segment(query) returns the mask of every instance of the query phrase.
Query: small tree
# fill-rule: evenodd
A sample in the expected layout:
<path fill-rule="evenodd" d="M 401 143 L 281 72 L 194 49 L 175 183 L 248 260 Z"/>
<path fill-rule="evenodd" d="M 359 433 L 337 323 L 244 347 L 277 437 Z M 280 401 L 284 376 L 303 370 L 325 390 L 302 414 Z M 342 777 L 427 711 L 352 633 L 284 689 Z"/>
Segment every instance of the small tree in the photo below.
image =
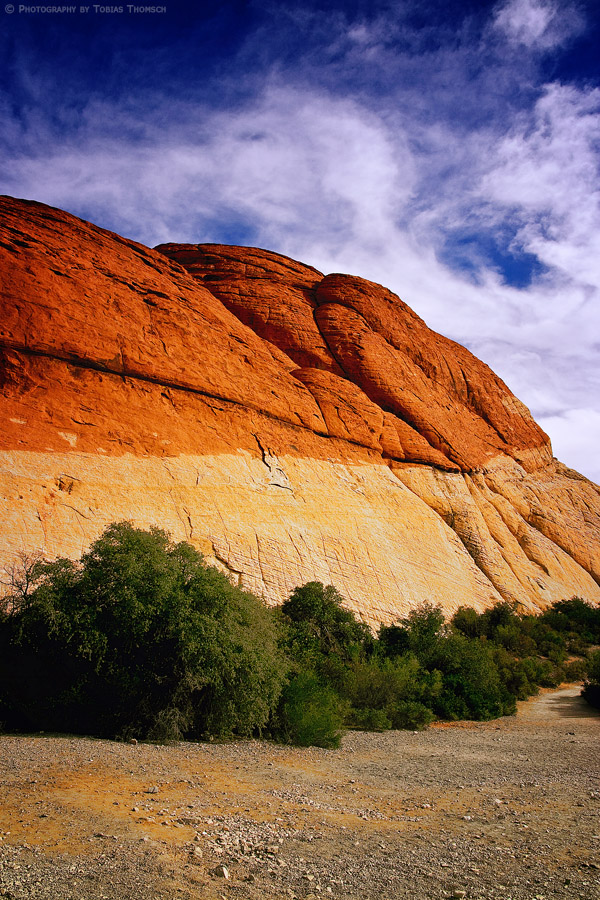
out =
<path fill-rule="evenodd" d="M 410 648 L 410 634 L 407 628 L 397 624 L 381 625 L 378 634 L 378 644 L 379 652 L 385 656 L 392 658 L 406 653 Z"/>
<path fill-rule="evenodd" d="M 400 622 L 401 627 L 405 628 L 408 633 L 409 647 L 422 662 L 427 662 L 438 647 L 440 639 L 446 635 L 445 617 L 440 608 L 429 603 L 425 603 L 410 612 L 408 616 Z"/>
<path fill-rule="evenodd" d="M 274 729 L 280 740 L 302 746 L 318 746 L 328 748 L 338 747 L 340 743 L 347 706 L 333 689 L 311 672 L 301 672 L 291 678 L 283 691 L 279 711 Z"/>
<path fill-rule="evenodd" d="M 21 611 L 27 604 L 35 588 L 41 581 L 43 570 L 44 554 L 40 551 L 27 552 L 23 551 L 17 555 L 15 561 L 3 567 L 3 576 L 0 580 L 3 590 L 0 599 L 0 614 L 9 615 Z"/>
<path fill-rule="evenodd" d="M 342 659 L 348 659 L 356 653 L 372 647 L 374 643 L 370 629 L 363 623 L 359 622 L 351 611 L 343 608 L 344 598 L 333 585 L 324 586 L 321 582 L 309 582 L 304 585 L 296 588 L 282 606 L 281 610 L 289 625 L 290 645 L 298 654 L 306 653 L 325 657 L 332 654 Z"/>
<path fill-rule="evenodd" d="M 568 600 L 556 601 L 543 615 L 541 619 L 556 631 L 572 635 L 589 643 L 595 643 L 600 642 L 600 608 L 595 607 L 578 597 L 574 597 Z"/>
<path fill-rule="evenodd" d="M 481 617 L 476 610 L 470 607 L 460 606 L 451 619 L 451 623 L 455 630 L 470 638 L 475 638 L 480 637 L 484 629 L 484 625 Z"/>
<path fill-rule="evenodd" d="M 489 719 L 515 712 L 515 703 L 501 679 L 499 670 L 495 662 L 492 648 L 477 640 L 470 640 L 459 634 L 453 634 L 440 642 L 430 660 L 442 674 L 443 686 L 434 706 L 435 711 L 445 719 Z"/>

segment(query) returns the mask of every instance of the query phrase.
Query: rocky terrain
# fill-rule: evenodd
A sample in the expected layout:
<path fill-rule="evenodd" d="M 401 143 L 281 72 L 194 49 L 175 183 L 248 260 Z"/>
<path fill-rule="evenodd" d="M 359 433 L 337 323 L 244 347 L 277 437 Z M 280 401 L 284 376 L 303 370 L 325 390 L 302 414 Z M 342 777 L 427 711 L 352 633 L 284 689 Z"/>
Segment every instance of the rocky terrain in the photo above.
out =
<path fill-rule="evenodd" d="M 284 257 L 252 248 L 166 244 L 152 250 L 42 204 L 5 198 L 0 201 L 0 401 L 3 425 L 0 444 L 0 567 L 25 550 L 78 557 L 110 522 L 128 519 L 143 527 L 157 525 L 194 544 L 238 582 L 271 603 L 281 602 L 295 586 L 314 579 L 334 584 L 367 622 L 391 621 L 426 600 L 440 605 L 448 615 L 463 603 L 481 610 L 503 598 L 535 611 L 574 595 L 600 603 L 600 489 L 553 459 L 548 438 L 500 379 L 463 347 L 435 333 L 399 298 L 379 285 L 347 275 L 326 274 Z"/>
<path fill-rule="evenodd" d="M 348 733 L 339 750 L 297 749 L 258 742 L 158 746 L 41 735 L 0 737 L 0 896 L 6 900 L 212 900 L 219 898 L 270 898 L 386 900 L 390 898 L 471 898 L 475 900 L 596 900 L 600 895 L 600 717 L 578 697 L 579 689 L 570 686 L 521 704 L 517 717 L 490 722 L 438 725 L 425 732 Z"/>

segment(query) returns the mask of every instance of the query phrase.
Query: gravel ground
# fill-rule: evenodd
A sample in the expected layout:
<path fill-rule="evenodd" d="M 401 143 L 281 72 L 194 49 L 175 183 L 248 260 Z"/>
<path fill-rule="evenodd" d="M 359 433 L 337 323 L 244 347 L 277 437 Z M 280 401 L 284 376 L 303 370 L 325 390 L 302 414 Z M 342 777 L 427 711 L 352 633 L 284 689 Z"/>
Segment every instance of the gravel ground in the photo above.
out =
<path fill-rule="evenodd" d="M 40 735 L 0 737 L 0 897 L 6 900 L 217 900 L 221 898 L 354 898 L 384 900 L 395 898 L 496 898 L 500 900 L 600 899 L 600 718 L 578 697 L 579 687 L 544 694 L 520 706 L 518 716 L 493 722 L 438 725 L 425 732 L 349 733 L 338 751 L 295 749 L 257 741 L 226 744 L 129 745 L 89 739 Z"/>

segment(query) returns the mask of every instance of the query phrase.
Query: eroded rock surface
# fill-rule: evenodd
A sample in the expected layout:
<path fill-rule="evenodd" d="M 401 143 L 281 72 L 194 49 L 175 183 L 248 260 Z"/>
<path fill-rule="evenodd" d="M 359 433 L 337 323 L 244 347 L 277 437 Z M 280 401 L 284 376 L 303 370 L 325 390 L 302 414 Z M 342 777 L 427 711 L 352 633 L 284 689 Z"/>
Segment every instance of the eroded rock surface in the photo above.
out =
<path fill-rule="evenodd" d="M 388 621 L 425 600 L 441 604 L 448 613 L 463 603 L 482 609 L 502 597 L 535 609 L 575 594 L 600 603 L 600 489 L 553 459 L 549 441 L 526 409 L 487 367 L 461 346 L 431 331 L 399 298 L 379 285 L 346 275 L 328 275 L 265 250 L 214 245 L 167 245 L 151 250 L 42 204 L 3 198 L 0 204 L 1 257 L 0 366 L 3 429 L 0 438 L 0 563 L 8 562 L 20 551 L 40 548 L 50 555 L 79 555 L 109 522 L 127 518 L 143 526 L 157 524 L 199 546 L 208 557 L 270 602 L 280 602 L 296 584 L 312 579 L 335 583 L 366 621 Z"/>

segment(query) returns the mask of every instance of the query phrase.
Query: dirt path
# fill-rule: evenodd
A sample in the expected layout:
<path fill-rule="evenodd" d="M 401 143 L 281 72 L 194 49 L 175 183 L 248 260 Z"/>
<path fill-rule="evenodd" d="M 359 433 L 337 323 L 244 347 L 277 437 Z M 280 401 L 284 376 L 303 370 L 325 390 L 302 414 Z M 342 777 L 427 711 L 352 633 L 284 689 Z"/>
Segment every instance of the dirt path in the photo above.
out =
<path fill-rule="evenodd" d="M 131 745 L 69 737 L 0 737 L 0 897 L 10 900 L 191 900 L 328 897 L 367 900 L 458 897 L 506 900 L 600 900 L 600 716 L 587 708 L 573 687 L 547 693 L 520 706 L 518 717 L 489 722 L 435 726 L 426 732 L 349 733 L 338 751 L 294 749 L 256 741 L 231 744 Z"/>
<path fill-rule="evenodd" d="M 519 718 L 530 720 L 545 720 L 552 724 L 556 724 L 556 719 L 599 719 L 600 713 L 585 702 L 581 695 L 581 686 L 570 686 L 556 690 L 548 690 L 543 692 L 538 696 L 523 703 L 519 704 Z"/>

